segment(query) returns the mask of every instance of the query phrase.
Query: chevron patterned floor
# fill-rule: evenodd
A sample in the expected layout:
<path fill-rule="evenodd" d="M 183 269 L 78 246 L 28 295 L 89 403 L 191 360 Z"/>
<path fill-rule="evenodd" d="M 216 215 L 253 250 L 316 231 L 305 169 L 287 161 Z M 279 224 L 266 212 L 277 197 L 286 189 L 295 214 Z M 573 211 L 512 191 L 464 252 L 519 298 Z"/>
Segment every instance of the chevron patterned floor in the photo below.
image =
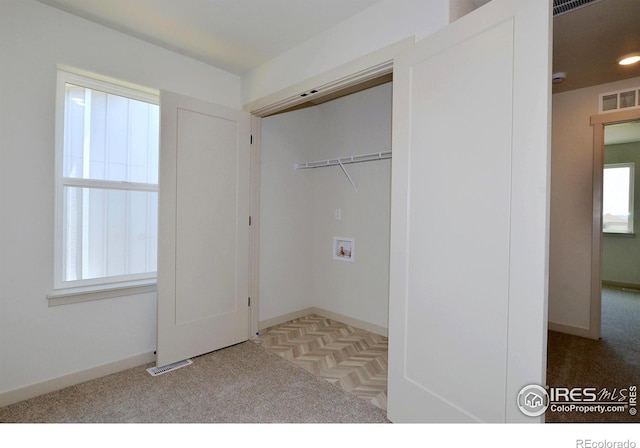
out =
<path fill-rule="evenodd" d="M 388 345 L 388 338 L 316 315 L 310 315 L 262 330 L 259 336 L 252 340 L 266 349 L 338 386 L 345 390 L 386 410 Z"/>

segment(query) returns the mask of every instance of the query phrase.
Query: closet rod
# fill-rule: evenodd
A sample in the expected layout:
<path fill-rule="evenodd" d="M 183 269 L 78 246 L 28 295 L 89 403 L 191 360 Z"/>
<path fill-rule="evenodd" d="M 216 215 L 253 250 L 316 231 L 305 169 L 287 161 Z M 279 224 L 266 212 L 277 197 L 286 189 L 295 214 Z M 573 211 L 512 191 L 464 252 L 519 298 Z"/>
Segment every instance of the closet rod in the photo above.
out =
<path fill-rule="evenodd" d="M 383 151 L 385 152 L 380 152 L 346 157 L 329 159 L 317 161 L 295 164 L 295 169 L 317 168 L 320 167 L 340 165 L 370 161 L 376 160 L 389 159 L 392 155 L 392 151 Z"/>

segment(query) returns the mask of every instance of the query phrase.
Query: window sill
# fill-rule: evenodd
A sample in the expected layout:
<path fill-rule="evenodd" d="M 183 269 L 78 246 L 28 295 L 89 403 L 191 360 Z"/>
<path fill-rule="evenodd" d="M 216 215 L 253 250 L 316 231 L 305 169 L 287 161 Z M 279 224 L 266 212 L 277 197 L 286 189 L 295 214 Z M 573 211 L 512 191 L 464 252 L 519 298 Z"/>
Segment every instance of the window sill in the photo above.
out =
<path fill-rule="evenodd" d="M 604 236 L 608 237 L 613 236 L 613 237 L 630 238 L 635 238 L 637 234 L 633 233 L 625 233 L 607 232 L 603 232 Z"/>
<path fill-rule="evenodd" d="M 156 292 L 156 279 L 151 279 L 132 282 L 114 283 L 116 284 L 91 286 L 60 289 L 46 296 L 48 301 L 49 307 L 98 300 L 126 296 L 152 292 Z"/>

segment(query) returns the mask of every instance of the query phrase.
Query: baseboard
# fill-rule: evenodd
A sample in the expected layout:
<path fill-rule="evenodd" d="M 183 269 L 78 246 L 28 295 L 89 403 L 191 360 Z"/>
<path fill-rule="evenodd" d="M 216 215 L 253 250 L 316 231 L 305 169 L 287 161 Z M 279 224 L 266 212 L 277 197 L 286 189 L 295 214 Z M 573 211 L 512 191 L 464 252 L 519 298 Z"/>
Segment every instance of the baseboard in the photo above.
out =
<path fill-rule="evenodd" d="M 262 330 L 269 327 L 282 324 L 289 321 L 312 314 L 316 314 L 333 320 L 383 336 L 388 337 L 388 329 L 380 326 L 356 319 L 320 308 L 316 307 L 311 307 L 259 322 L 259 329 Z"/>
<path fill-rule="evenodd" d="M 602 282 L 603 286 L 609 286 L 615 288 L 627 289 L 640 290 L 640 284 L 634 283 L 630 283 L 613 281 L 609 281 L 603 280 Z"/>
<path fill-rule="evenodd" d="M 291 320 L 297 319 L 314 313 L 313 308 L 307 308 L 305 309 L 264 320 L 259 321 L 259 331 L 273 326 L 282 324 Z"/>
<path fill-rule="evenodd" d="M 549 330 L 572 335 L 577 336 L 593 339 L 588 328 L 577 327 L 570 325 L 551 322 L 548 322 L 548 328 Z"/>
<path fill-rule="evenodd" d="M 92 380 L 124 370 L 155 362 L 155 355 L 152 351 L 151 353 L 145 353 L 92 368 L 48 380 L 42 382 L 0 393 L 0 408 L 41 395 Z"/>
<path fill-rule="evenodd" d="M 311 307 L 314 313 L 345 324 L 383 336 L 388 337 L 388 329 L 386 328 L 347 316 L 317 307 Z"/>

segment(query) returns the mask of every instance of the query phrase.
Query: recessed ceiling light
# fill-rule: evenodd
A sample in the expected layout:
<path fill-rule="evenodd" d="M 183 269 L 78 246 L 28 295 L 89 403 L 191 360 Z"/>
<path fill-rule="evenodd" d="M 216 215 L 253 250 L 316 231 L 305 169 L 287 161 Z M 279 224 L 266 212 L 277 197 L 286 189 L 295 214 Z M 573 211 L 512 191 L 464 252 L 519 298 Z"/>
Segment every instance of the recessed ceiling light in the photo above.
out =
<path fill-rule="evenodd" d="M 640 61 L 640 53 L 632 53 L 624 56 L 618 59 L 618 64 L 621 65 L 630 65 L 636 63 Z"/>

